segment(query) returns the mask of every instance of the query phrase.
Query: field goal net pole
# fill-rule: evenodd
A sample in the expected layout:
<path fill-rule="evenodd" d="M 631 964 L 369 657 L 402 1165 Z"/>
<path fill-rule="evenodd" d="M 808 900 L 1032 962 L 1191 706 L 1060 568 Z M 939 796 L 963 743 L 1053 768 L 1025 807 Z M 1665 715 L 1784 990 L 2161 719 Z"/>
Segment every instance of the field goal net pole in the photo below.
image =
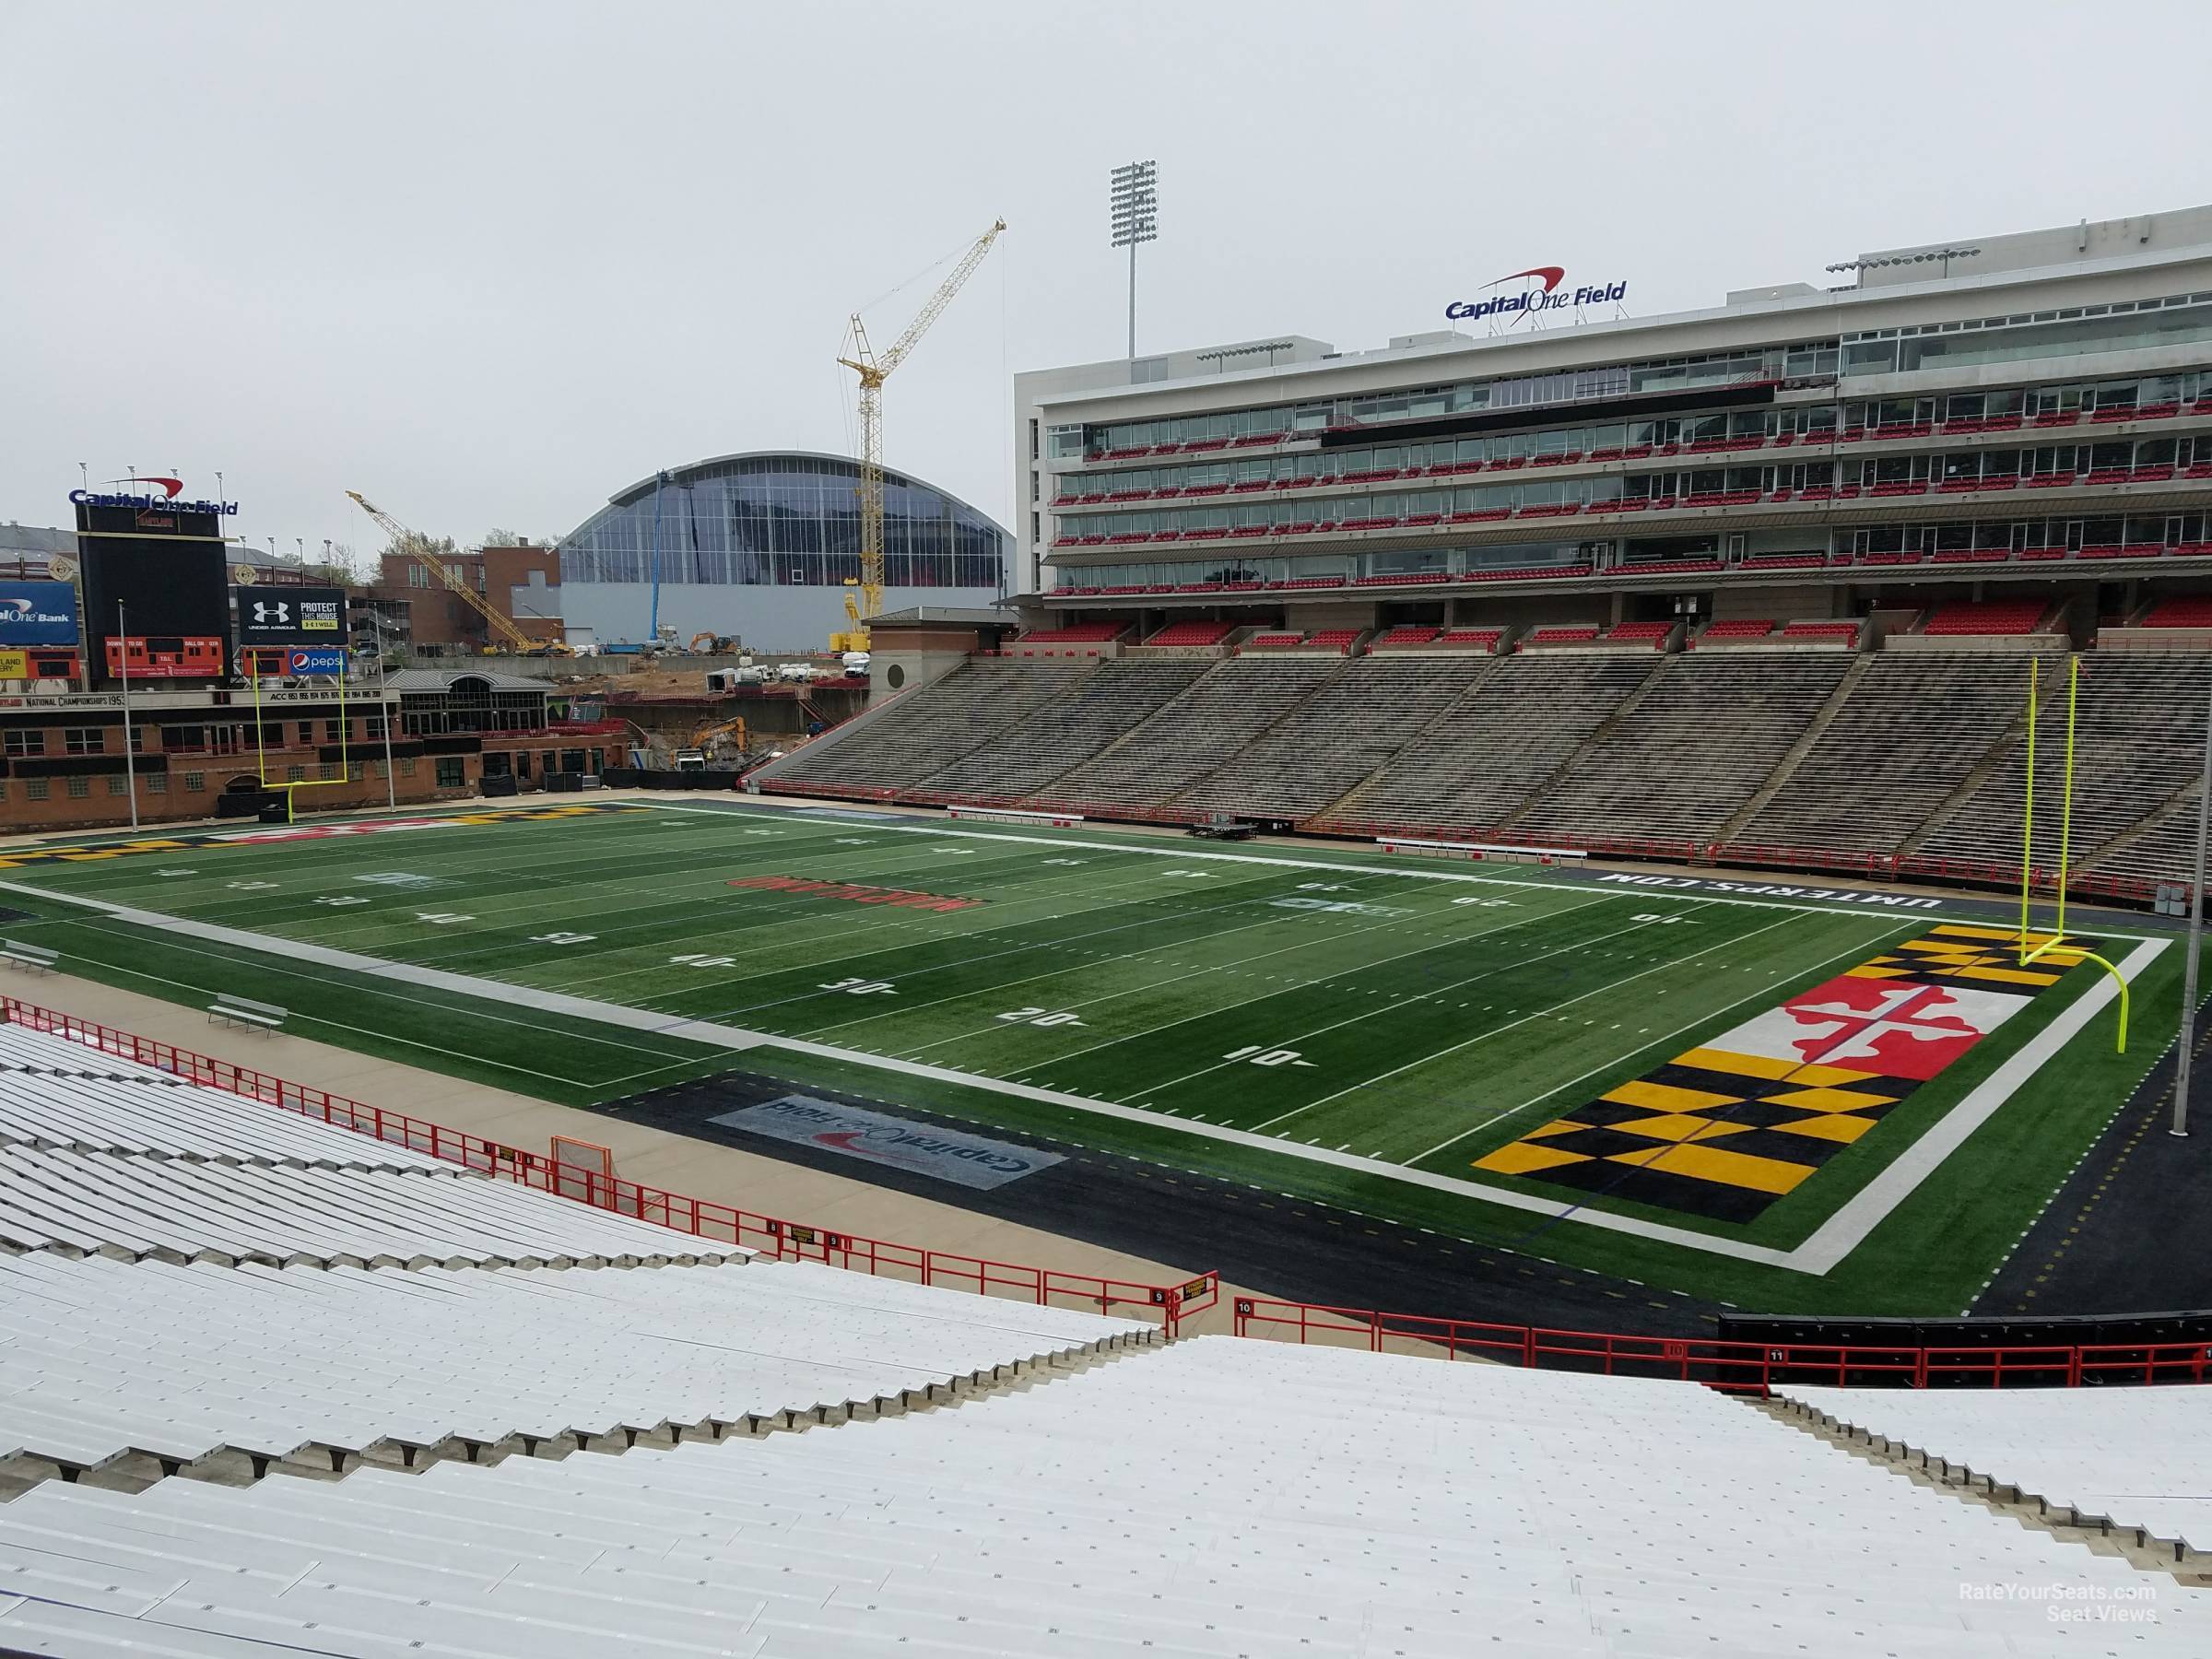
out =
<path fill-rule="evenodd" d="M 2039 716 L 2040 659 L 2030 658 L 2028 698 L 2026 787 L 2024 795 L 2020 930 L 2018 944 L 2018 963 L 2023 969 L 2049 956 L 2055 965 L 2074 966 L 2086 959 L 2103 967 L 2119 989 L 2116 1052 L 2125 1053 L 2130 1008 L 2130 986 L 2114 963 L 2078 946 L 2065 944 L 2065 912 L 2069 877 L 2071 813 L 2076 751 L 2080 656 L 2071 655 L 2069 665 L 2058 866 L 2056 876 L 2054 927 L 2039 942 L 2031 928 L 2032 885 L 2034 880 L 2032 830 L 2035 793 L 2036 737 Z"/>
<path fill-rule="evenodd" d="M 296 790 L 345 785 L 352 781 L 349 756 L 349 723 L 347 712 L 347 676 L 343 659 L 336 676 L 340 759 L 338 778 L 310 781 L 274 782 L 268 778 L 261 691 L 262 677 L 257 671 L 250 676 L 253 687 L 258 775 L 261 788 L 269 792 L 282 792 L 286 805 L 286 823 L 295 822 L 295 794 Z M 388 741 L 390 713 L 381 701 Z"/>
<path fill-rule="evenodd" d="M 2168 1133 L 2175 1137 L 2186 1137 L 2189 1093 L 2197 1011 L 2198 962 L 2204 904 L 2203 891 L 2207 854 L 2208 830 L 2212 830 L 2212 700 L 2208 700 L 2203 773 L 2199 784 L 2199 808 L 2194 854 L 2185 889 L 2189 908 L 2183 989 L 2172 1121 Z"/>

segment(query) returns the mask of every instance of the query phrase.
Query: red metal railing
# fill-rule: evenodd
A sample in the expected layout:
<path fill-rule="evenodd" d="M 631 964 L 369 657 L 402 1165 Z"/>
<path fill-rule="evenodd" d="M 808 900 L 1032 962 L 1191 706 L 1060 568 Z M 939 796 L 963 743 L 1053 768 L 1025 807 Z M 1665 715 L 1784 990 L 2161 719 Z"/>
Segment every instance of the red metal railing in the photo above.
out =
<path fill-rule="evenodd" d="M 401 1113 L 6 996 L 0 998 L 0 1021 L 72 1039 L 122 1058 L 514 1182 L 706 1240 L 749 1248 L 780 1260 L 803 1261 L 1047 1305 L 1078 1304 L 1100 1312 L 1158 1316 L 1167 1335 L 1178 1335 L 1181 1318 L 1216 1304 L 1219 1275 L 1209 1272 L 1178 1283 L 1158 1285 L 992 1260 L 821 1229 L 644 1185 Z"/>
<path fill-rule="evenodd" d="M 2201 1341 L 2125 1345 L 1919 1347 L 1789 1345 L 1586 1332 L 1402 1314 L 1257 1298 L 1237 1298 L 1233 1307 L 1236 1335 L 1421 1354 L 1451 1360 L 1469 1358 L 1521 1367 L 1696 1382 L 1722 1391 L 1768 1395 L 1778 1385 L 1859 1386 L 1886 1383 L 1912 1387 L 2204 1383 L 2212 1369 L 2212 1345 Z"/>

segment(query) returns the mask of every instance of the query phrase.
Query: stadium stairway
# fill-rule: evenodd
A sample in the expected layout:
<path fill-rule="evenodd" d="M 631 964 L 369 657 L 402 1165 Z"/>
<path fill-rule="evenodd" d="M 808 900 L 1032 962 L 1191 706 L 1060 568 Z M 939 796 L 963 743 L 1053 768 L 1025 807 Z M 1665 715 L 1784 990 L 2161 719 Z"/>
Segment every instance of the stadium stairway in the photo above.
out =
<path fill-rule="evenodd" d="M 2199 1587 L 2212 1582 L 2212 1498 L 2188 1477 L 2212 1465 L 2212 1397 L 2195 1387 L 2109 1386 L 2069 1401 L 2075 1391 L 1853 1389 L 1793 1385 L 1759 1409 L 1872 1463 L 2065 1538 L 2126 1558 L 2139 1566 L 2166 1569 Z"/>
<path fill-rule="evenodd" d="M 1786 785 L 1803 761 L 1854 695 L 1873 659 L 1865 654 L 1853 653 L 1841 678 L 1792 747 L 1783 754 L 1767 778 L 1715 831 L 1712 840 L 1723 844 L 1734 840 L 1743 825 L 1757 816 L 1779 791 Z"/>
<path fill-rule="evenodd" d="M 826 1431 L 472 1467 L 449 1462 L 413 1475 L 369 1467 L 333 1483 L 269 1478 L 243 1490 L 172 1478 L 134 1494 L 47 1482 L 0 1509 L 0 1648 L 47 1653 L 426 1654 L 572 1659 L 612 1653 L 879 1656 L 929 1654 L 1452 1659 L 1477 1651 L 1582 1659 L 1769 1659 L 1780 1653 L 1898 1659 L 1999 1659 L 2056 1652 L 2194 1659 L 2212 1646 L 2212 1606 L 2160 1576 L 1917 1486 L 1697 1386 L 1200 1337 L 994 1397 L 972 1409 L 858 1419 Z M 2156 1606 L 2156 1624 L 2054 1636 L 2047 1601 Z"/>

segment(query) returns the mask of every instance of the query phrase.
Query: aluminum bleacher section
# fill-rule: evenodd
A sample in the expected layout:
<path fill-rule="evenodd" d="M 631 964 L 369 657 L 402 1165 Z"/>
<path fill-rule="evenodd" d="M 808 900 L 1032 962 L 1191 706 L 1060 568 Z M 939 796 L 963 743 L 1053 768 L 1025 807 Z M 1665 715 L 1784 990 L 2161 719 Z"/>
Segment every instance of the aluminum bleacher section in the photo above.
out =
<path fill-rule="evenodd" d="M 1224 766 L 1175 799 L 1179 806 L 1252 816 L 1303 818 L 1334 802 L 1406 746 L 1487 670 L 1490 663 L 1480 656 L 1370 656 L 1355 658 L 1346 671 Z"/>
<path fill-rule="evenodd" d="M 2039 1500 L 2060 1518 L 2099 1519 L 2198 1551 L 2212 1549 L 2212 1495 L 2201 1477 L 2212 1465 L 2212 1393 L 2201 1388 L 2107 1386 L 2093 1391 L 1842 1389 L 1792 1385 L 1783 1395 L 1840 1429 L 1861 1430 L 1914 1453 L 1971 1470 L 1976 1485 Z"/>
<path fill-rule="evenodd" d="M 2159 857 L 2157 841 L 2115 849 L 2111 865 L 2090 861 L 2151 810 L 2194 785 L 2203 764 L 2203 714 L 2212 691 L 2212 656 L 2203 653 L 2130 651 L 2092 655 L 2082 659 L 2077 724 L 2070 860 L 2075 868 L 2115 869 L 2158 880 L 2185 880 L 2187 861 L 2177 845 L 2171 857 Z M 1936 875 L 1983 860 L 2018 873 L 2026 806 L 2026 744 L 2017 744 L 1915 850 L 1906 867 Z M 2036 866 L 2055 873 L 2058 864 L 2066 715 L 2066 665 L 2063 662 L 2041 665 L 2037 761 Z M 2014 708 L 2025 713 L 2028 665 L 2016 662 L 2008 676 Z M 2195 815 L 2182 814 L 2193 839 Z"/>
<path fill-rule="evenodd" d="M 1110 660 L 996 739 L 917 783 L 912 793 L 925 799 L 941 795 L 959 800 L 1015 800 L 1028 795 L 1091 758 L 1134 725 L 1185 691 L 1215 664 L 1206 658 Z"/>
<path fill-rule="evenodd" d="M 302 1168 L 273 1163 L 240 1164 L 10 1146 L 0 1147 L 0 1246 L 163 1260 L 335 1265 L 586 1265 L 715 1261 L 743 1256 L 742 1250 L 522 1189 L 445 1163 L 429 1170 Z"/>
<path fill-rule="evenodd" d="M 1739 842 L 1856 854 L 1893 855 L 1958 791 L 2019 723 L 2025 708 L 2024 665 L 2016 658 L 1924 652 L 1905 656 L 1876 655 L 1846 704 L 1816 740 L 1787 780 L 1733 837 Z"/>
<path fill-rule="evenodd" d="M 2212 1647 L 2212 1606 L 2160 1578 L 1907 1481 L 1711 1392 L 1680 1383 L 1546 1373 L 1210 1337 L 1148 1351 L 955 1410 L 865 1419 L 806 1434 L 472 1466 L 449 1460 L 416 1476 L 368 1467 L 337 1481 L 264 1480 L 244 1490 L 173 1478 L 132 1494 L 45 1481 L 0 1511 L 0 1649 L 73 1653 L 477 1655 L 481 1659 L 583 1659 L 611 1653 L 795 1656 L 1168 1654 L 1461 1659 L 1472 1653 L 1621 1659 L 1749 1659 L 1785 1654 L 1978 1659 L 2056 1652 L 2194 1659 Z M 2056 1641 L 2046 1599 L 2003 1593 L 2020 1584 L 2116 1602 L 2156 1599 L 2157 1622 Z"/>
<path fill-rule="evenodd" d="M 1431 828 L 1477 832 L 1495 827 L 1518 811 L 1542 784 L 1660 665 L 1646 654 L 1564 651 L 1504 657 L 1460 702 L 1446 712 L 1425 740 L 1404 752 L 1315 821 L 1315 828 L 1405 831 Z"/>
<path fill-rule="evenodd" d="M 457 1444 L 472 1461 L 492 1448 L 561 1450 L 685 1430 L 707 1439 L 767 1421 L 897 1408 L 1150 1333 L 1135 1323 L 973 1296 L 802 1264 L 652 1271 L 283 1269 L 66 1258 L 37 1253 L 0 1258 L 0 1477 L 42 1477 L 48 1465 L 73 1476 L 128 1464 L 169 1473 L 245 1460 L 335 1471 L 369 1456 L 407 1462 Z"/>
<path fill-rule="evenodd" d="M 911 786 L 1014 727 L 1047 700 L 1096 665 L 1050 659 L 971 658 L 934 682 L 914 688 L 762 769 L 754 776 L 768 790 L 887 793 Z"/>
<path fill-rule="evenodd" d="M 1514 823 L 1517 830 L 1582 838 L 1639 837 L 1704 841 L 1749 801 L 1843 680 L 1853 661 L 1846 654 L 1748 652 L 1668 660 L 1653 688 L 1576 758 L 1574 769 Z"/>
<path fill-rule="evenodd" d="M 1285 655 L 1277 659 L 1236 657 L 1222 662 L 1147 720 L 1130 725 L 1127 735 L 1038 792 L 1032 802 L 1088 811 L 1095 807 L 1150 808 L 1164 803 L 1244 751 L 1258 735 L 1347 666 L 1337 657 Z"/>

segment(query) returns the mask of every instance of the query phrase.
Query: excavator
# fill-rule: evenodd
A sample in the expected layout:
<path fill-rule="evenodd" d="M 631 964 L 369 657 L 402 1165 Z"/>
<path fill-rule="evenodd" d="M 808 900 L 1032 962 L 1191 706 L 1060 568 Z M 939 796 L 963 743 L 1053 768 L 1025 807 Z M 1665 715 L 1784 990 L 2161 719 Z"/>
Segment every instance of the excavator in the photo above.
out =
<path fill-rule="evenodd" d="M 735 750 L 735 758 L 741 762 L 749 749 L 749 737 L 746 721 L 740 716 L 703 722 L 692 734 L 688 743 L 674 753 L 673 765 L 676 771 L 706 771 L 715 757 L 715 751 L 725 745 Z"/>

